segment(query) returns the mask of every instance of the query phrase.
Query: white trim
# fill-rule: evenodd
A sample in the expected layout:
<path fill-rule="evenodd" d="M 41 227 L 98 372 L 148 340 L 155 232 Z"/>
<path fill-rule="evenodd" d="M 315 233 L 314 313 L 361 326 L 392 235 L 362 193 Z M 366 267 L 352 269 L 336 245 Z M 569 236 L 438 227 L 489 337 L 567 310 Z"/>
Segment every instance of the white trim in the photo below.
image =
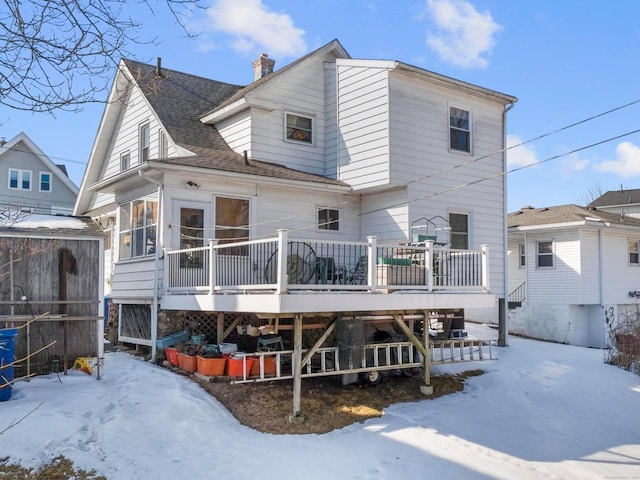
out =
<path fill-rule="evenodd" d="M 33 191 L 33 172 L 30 170 L 21 169 L 13 168 L 8 168 L 8 190 L 25 191 Z M 23 180 L 23 174 L 28 172 L 29 178 L 29 188 L 22 188 Z M 11 172 L 16 172 L 18 175 L 16 188 L 11 186 Z"/>
<path fill-rule="evenodd" d="M 41 192 L 52 193 L 53 191 L 53 173 L 49 171 L 40 171 L 38 177 L 38 191 Z M 44 175 L 48 175 L 49 177 L 49 189 L 47 190 L 43 190 L 42 187 L 42 176 Z"/>
<path fill-rule="evenodd" d="M 473 156 L 473 150 L 474 152 L 473 111 L 470 107 L 463 106 L 454 102 L 447 102 L 447 132 L 448 152 Z M 469 137 L 469 151 L 452 148 L 451 143 L 451 129 L 454 128 L 459 131 L 464 132 L 467 130 L 451 126 L 451 109 L 454 108 L 468 113 L 469 121 L 468 131 Z"/>
<path fill-rule="evenodd" d="M 309 114 L 305 114 L 294 111 L 288 110 L 284 110 L 284 141 L 290 143 L 301 144 L 299 145 L 315 146 L 316 132 L 315 133 L 316 126 L 315 115 Z M 289 128 L 288 123 L 288 116 L 291 116 L 303 119 L 307 119 L 311 121 L 310 135 L 311 137 L 310 141 L 303 140 L 301 139 L 289 138 L 287 133 Z M 305 129 L 299 129 L 304 131 Z"/>

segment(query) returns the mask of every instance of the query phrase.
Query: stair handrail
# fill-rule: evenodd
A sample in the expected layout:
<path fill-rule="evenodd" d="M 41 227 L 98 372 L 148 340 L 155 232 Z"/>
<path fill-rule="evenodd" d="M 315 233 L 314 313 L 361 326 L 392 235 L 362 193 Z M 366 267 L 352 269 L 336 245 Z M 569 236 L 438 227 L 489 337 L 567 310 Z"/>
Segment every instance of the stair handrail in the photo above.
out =
<path fill-rule="evenodd" d="M 525 281 L 516 288 L 509 294 L 508 299 L 508 303 L 521 303 L 525 300 L 525 296 L 526 290 L 525 291 L 526 281 Z"/>

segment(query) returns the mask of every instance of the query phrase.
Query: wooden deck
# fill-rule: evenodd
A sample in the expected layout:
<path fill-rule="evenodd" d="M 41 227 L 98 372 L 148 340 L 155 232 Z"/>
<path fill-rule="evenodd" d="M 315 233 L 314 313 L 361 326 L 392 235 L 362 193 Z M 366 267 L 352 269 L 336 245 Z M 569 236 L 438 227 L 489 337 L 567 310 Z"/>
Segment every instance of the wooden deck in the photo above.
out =
<path fill-rule="evenodd" d="M 372 236 L 365 242 L 320 241 L 312 239 L 289 239 L 288 232 L 280 231 L 277 237 L 243 242 L 219 244 L 213 241 L 207 246 L 190 249 L 165 251 L 160 306 L 165 309 L 231 311 L 277 314 L 338 311 L 457 308 L 474 305 L 492 307 L 495 301 L 489 287 L 489 250 L 485 245 L 479 250 L 460 250 L 434 246 L 432 242 L 416 245 L 380 243 Z"/>

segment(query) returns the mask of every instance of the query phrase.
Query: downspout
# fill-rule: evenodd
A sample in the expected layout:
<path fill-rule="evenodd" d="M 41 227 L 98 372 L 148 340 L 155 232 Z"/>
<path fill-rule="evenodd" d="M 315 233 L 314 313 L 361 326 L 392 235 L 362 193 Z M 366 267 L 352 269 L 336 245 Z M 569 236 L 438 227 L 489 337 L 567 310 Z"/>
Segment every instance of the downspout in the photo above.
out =
<path fill-rule="evenodd" d="M 501 305 L 499 301 L 499 320 L 499 325 L 498 346 L 508 346 L 508 341 L 507 313 L 508 311 L 508 291 L 509 287 L 508 278 L 508 268 L 507 247 L 508 243 L 507 222 L 508 217 L 507 200 L 507 157 L 506 148 L 507 150 L 506 139 L 507 134 L 506 121 L 507 114 L 515 105 L 515 103 L 509 103 L 503 111 L 502 116 L 502 123 L 503 127 L 502 140 L 503 168 L 503 220 L 504 224 L 503 233 L 503 261 L 504 283 L 503 287 L 504 297 Z"/>
<path fill-rule="evenodd" d="M 141 169 L 138 173 L 140 177 L 158 186 L 158 228 L 156 228 L 156 243 L 154 264 L 153 296 L 151 314 L 151 360 L 156 359 L 157 349 L 157 331 L 158 317 L 159 299 L 158 295 L 159 281 L 160 251 L 161 253 L 160 242 L 161 232 L 164 224 L 163 219 L 163 213 L 164 209 L 163 200 L 164 184 L 150 177 L 144 175 Z"/>
<path fill-rule="evenodd" d="M 598 254 L 599 262 L 598 277 L 599 275 L 599 302 L 601 307 L 604 315 L 605 307 L 604 302 L 604 273 L 603 269 L 604 261 L 604 228 L 600 228 L 599 233 L 599 250 Z"/>

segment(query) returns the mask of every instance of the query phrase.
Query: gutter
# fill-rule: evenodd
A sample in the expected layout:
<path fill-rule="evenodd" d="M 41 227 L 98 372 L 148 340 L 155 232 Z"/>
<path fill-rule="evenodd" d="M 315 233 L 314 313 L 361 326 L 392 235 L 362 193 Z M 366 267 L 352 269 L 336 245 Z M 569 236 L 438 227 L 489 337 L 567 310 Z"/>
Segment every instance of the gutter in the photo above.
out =
<path fill-rule="evenodd" d="M 506 139 L 507 135 L 506 120 L 507 114 L 515 105 L 515 101 L 505 107 L 502 113 L 502 117 L 503 133 L 502 137 L 503 159 L 503 170 L 505 173 L 503 176 L 503 237 L 503 261 L 504 283 L 503 287 L 504 297 L 502 308 L 502 312 L 499 312 L 499 319 L 502 319 L 498 326 L 499 333 L 498 338 L 498 346 L 508 346 L 508 328 L 507 324 L 509 285 L 508 270 L 508 258 L 507 254 L 508 246 L 508 220 L 507 195 L 508 191 L 507 180 L 507 157 L 506 148 L 507 150 Z"/>
<path fill-rule="evenodd" d="M 159 282 L 158 276 L 160 261 L 160 238 L 163 225 L 164 198 L 164 184 L 152 178 L 145 175 L 143 171 L 139 170 L 138 175 L 142 178 L 158 186 L 158 226 L 156 229 L 156 245 L 154 259 L 154 278 L 153 295 L 151 315 L 151 358 L 155 360 L 157 352 L 157 332 L 158 314 L 159 298 L 158 294 Z"/>

